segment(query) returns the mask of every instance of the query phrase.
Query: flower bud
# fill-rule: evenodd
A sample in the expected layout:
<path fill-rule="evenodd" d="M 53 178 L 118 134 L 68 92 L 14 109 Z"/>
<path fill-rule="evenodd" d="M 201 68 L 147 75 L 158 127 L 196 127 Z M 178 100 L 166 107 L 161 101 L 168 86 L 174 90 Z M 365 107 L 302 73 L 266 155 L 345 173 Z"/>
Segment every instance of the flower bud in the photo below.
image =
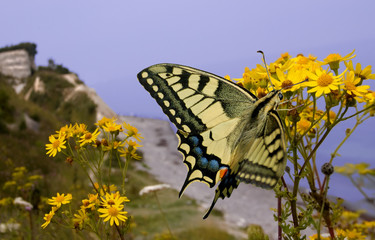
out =
<path fill-rule="evenodd" d="M 332 164 L 328 163 L 324 163 L 321 168 L 321 172 L 327 176 L 330 176 L 334 171 L 334 166 L 333 168 Z"/>
<path fill-rule="evenodd" d="M 356 101 L 353 96 L 352 96 L 348 94 L 345 96 L 346 102 L 346 106 L 351 107 L 357 106 L 356 105 Z"/>
<path fill-rule="evenodd" d="M 298 112 L 296 108 L 289 110 L 287 113 L 288 120 L 294 123 L 298 122 L 299 120 L 300 122 L 301 117 L 300 117 Z"/>

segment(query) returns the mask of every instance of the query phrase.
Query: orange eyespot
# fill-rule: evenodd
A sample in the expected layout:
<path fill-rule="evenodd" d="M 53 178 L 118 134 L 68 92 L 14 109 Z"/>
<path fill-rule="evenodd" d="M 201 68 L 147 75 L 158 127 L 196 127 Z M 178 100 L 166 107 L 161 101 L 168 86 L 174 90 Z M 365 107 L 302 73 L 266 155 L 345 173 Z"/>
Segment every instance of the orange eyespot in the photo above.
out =
<path fill-rule="evenodd" d="M 228 168 L 223 168 L 221 169 L 220 170 L 220 179 L 221 179 L 225 176 L 228 171 Z"/>

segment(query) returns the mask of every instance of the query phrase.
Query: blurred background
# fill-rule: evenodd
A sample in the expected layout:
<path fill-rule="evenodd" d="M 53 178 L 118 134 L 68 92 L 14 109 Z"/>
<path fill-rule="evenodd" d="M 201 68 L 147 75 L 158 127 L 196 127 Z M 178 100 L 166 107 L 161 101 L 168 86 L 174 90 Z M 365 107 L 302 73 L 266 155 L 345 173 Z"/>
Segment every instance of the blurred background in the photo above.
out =
<path fill-rule="evenodd" d="M 253 68 L 261 62 L 261 56 L 255 52 L 263 49 L 269 62 L 273 62 L 283 53 L 287 52 L 294 57 L 301 53 L 305 55 L 312 54 L 322 61 L 329 53 L 338 53 L 343 56 L 355 50 L 354 63 L 360 62 L 364 66 L 375 64 L 375 21 L 373 15 L 375 3 L 370 0 L 357 2 L 346 0 L 322 1 L 249 1 L 245 0 L 231 1 L 176 1 L 172 0 L 158 1 L 79 1 L 67 0 L 58 2 L 45 0 L 32 1 L 24 0 L 0 1 L 0 48 L 24 42 L 31 42 L 37 45 L 36 66 L 47 66 L 50 59 L 77 74 L 80 80 L 95 91 L 113 111 L 119 115 L 152 118 L 167 120 L 159 107 L 137 81 L 136 74 L 143 69 L 153 64 L 165 62 L 187 65 L 223 76 L 228 75 L 235 78 L 241 78 L 245 67 Z M 375 134 L 375 120 L 371 119 L 359 127 L 339 152 L 343 156 L 335 159 L 337 164 L 367 162 L 373 164 L 375 153 L 373 138 Z M 354 202 L 362 199 L 362 195 L 353 187 L 348 179 L 335 174 L 332 179 L 329 194 L 342 197 Z M 353 126 L 354 122 L 339 126 L 327 140 L 317 154 L 321 163 L 328 161 L 331 153 L 345 134 L 345 129 Z M 373 80 L 367 80 L 373 90 L 375 86 Z"/>

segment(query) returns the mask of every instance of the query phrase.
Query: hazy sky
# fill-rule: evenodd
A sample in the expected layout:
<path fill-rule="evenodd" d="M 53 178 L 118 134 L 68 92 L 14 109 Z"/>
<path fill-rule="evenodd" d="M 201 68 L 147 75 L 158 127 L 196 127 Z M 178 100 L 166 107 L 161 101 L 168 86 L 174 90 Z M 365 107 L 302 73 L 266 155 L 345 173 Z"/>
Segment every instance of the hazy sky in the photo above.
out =
<path fill-rule="evenodd" d="M 355 49 L 357 56 L 353 61 L 368 65 L 375 65 L 375 19 L 374 14 L 375 2 L 371 0 L 365 1 L 330 0 L 306 1 L 301 0 L 285 1 L 263 1 L 241 0 L 228 1 L 216 0 L 196 1 L 162 0 L 112 1 L 86 1 L 66 0 L 62 1 L 40 0 L 14 0 L 0 2 L 0 47 L 27 41 L 36 43 L 38 52 L 36 59 L 36 65 L 47 65 L 48 58 L 53 58 L 56 63 L 64 65 L 74 72 L 89 86 L 95 89 L 102 98 L 119 114 L 164 118 L 162 111 L 137 81 L 136 74 L 144 68 L 156 63 L 167 62 L 183 64 L 199 68 L 223 76 L 227 74 L 233 77 L 241 77 L 245 66 L 252 67 L 261 62 L 260 55 L 255 52 L 260 49 L 265 52 L 269 62 L 276 60 L 281 53 L 288 52 L 293 56 L 299 53 L 307 55 L 311 53 L 321 59 L 330 53 L 339 53 L 344 56 Z M 375 122 L 373 118 L 365 127 L 361 127 L 342 153 L 346 153 L 346 161 L 374 160 L 375 153 L 372 138 L 375 134 Z M 342 126 L 337 135 L 342 137 L 344 129 L 349 126 Z M 335 148 L 327 145 L 327 154 Z M 363 135 L 367 140 L 363 142 Z M 354 145 L 356 151 L 351 150 Z"/>

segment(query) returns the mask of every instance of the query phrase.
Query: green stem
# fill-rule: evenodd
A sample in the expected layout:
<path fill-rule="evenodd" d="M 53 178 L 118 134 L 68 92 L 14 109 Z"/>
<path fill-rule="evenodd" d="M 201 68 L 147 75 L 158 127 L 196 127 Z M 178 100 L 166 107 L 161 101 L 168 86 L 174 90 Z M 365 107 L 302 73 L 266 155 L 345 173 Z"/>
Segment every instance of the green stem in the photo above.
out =
<path fill-rule="evenodd" d="M 173 235 L 170 227 L 166 218 L 165 214 L 162 209 L 160 202 L 158 198 L 157 193 L 158 192 L 154 191 L 154 195 L 157 201 L 158 206 L 162 216 L 165 222 L 168 229 L 169 233 L 173 240 L 174 239 L 175 239 Z"/>
<path fill-rule="evenodd" d="M 331 239 L 335 239 L 334 232 L 332 227 L 330 223 L 329 214 L 328 212 L 328 214 L 325 212 L 330 210 L 325 210 L 326 198 L 328 190 L 328 185 L 329 187 L 328 181 L 329 183 L 329 177 L 327 177 L 327 183 L 324 190 L 323 194 L 321 195 L 322 199 L 321 209 L 320 212 L 320 216 L 319 216 L 317 232 L 318 240 L 320 239 L 321 222 L 322 222 L 323 215 L 327 215 L 326 219 L 327 227 L 328 227 Z"/>
<path fill-rule="evenodd" d="M 32 210 L 31 210 L 29 211 L 28 212 L 29 221 L 30 231 L 30 239 L 33 240 L 35 239 L 34 234 L 35 234 L 34 231 L 33 223 L 32 214 Z"/>
<path fill-rule="evenodd" d="M 119 228 L 120 227 L 115 224 L 115 226 L 121 240 L 125 240 L 125 238 L 124 234 L 121 233 L 121 229 Z"/>
<path fill-rule="evenodd" d="M 300 176 L 298 174 L 298 169 L 297 152 L 297 148 L 296 144 L 297 140 L 297 129 L 295 126 L 294 131 L 294 135 L 292 148 L 293 150 L 293 159 L 294 171 L 295 179 L 292 193 L 292 197 L 290 200 L 292 215 L 293 223 L 295 228 L 297 228 L 299 224 L 298 223 L 297 204 L 297 196 L 299 184 L 299 180 Z"/>
<path fill-rule="evenodd" d="M 345 118 L 342 118 L 341 121 L 344 121 L 353 117 L 357 115 L 370 109 L 375 107 L 374 105 L 372 105 L 370 106 L 365 108 L 349 116 Z"/>
<path fill-rule="evenodd" d="M 278 210 L 277 214 L 278 218 L 278 240 L 282 240 L 282 231 L 281 224 L 282 218 L 281 220 L 282 206 L 282 200 L 280 195 L 277 199 L 278 201 L 277 205 Z M 281 190 L 281 187 L 280 188 Z"/>
<path fill-rule="evenodd" d="M 127 157 L 125 160 L 125 165 L 122 172 L 122 193 L 125 194 L 125 181 L 128 168 L 130 160 L 130 157 Z"/>
<path fill-rule="evenodd" d="M 353 176 L 348 176 L 348 177 L 354 186 L 358 189 L 368 202 L 373 203 L 373 199 L 370 198 L 362 189 L 359 184 L 358 185 L 355 181 L 352 177 Z"/>

